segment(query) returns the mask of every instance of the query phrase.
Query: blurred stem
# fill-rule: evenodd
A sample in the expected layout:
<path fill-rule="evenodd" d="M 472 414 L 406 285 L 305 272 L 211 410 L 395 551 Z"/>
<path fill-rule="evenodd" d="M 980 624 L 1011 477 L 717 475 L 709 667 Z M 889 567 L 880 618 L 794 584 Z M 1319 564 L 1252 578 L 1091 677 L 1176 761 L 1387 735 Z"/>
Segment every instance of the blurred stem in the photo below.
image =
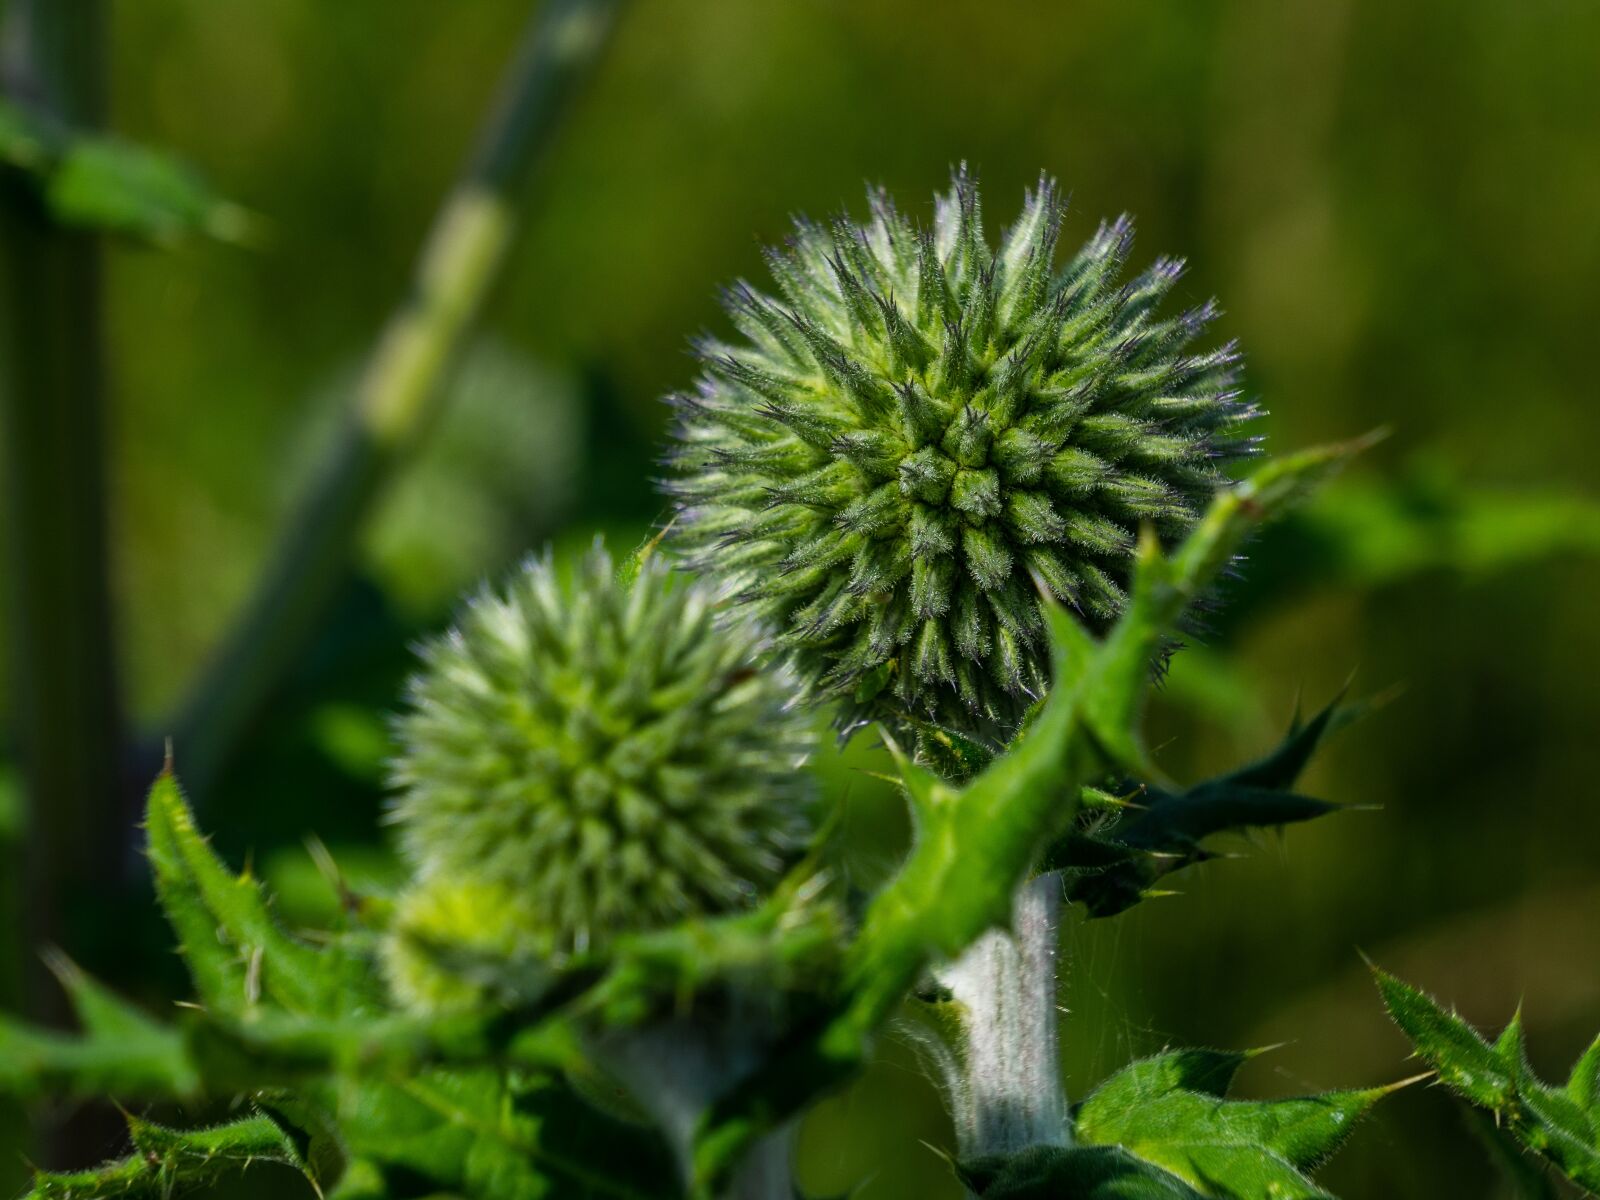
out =
<path fill-rule="evenodd" d="M 191 793 L 202 798 L 255 716 L 305 647 L 347 573 L 363 522 L 381 489 L 435 416 L 444 383 L 491 290 L 502 274 L 517 234 L 519 201 L 573 94 L 596 64 L 622 0 L 544 0 L 525 37 L 476 154 L 442 207 L 421 251 L 409 296 L 389 319 L 363 371 L 338 440 L 294 513 L 246 606 L 186 702 L 176 721 L 178 759 Z"/>
<path fill-rule="evenodd" d="M 983 935 L 938 975 L 962 1009 L 964 1043 L 960 1048 L 960 1076 L 951 1098 L 960 1151 L 964 1157 L 1014 1153 L 1034 1144 L 1065 1145 L 1071 1140 L 1066 1101 L 1059 1069 L 1056 957 L 1059 937 L 1060 877 L 1052 872 L 1029 880 L 1015 894 L 1011 930 L 993 929 Z"/>
<path fill-rule="evenodd" d="M 9 516 L 12 668 L 24 803 L 25 935 L 33 942 L 59 939 L 62 901 L 108 887 L 115 879 L 120 845 L 133 824 L 120 812 L 121 743 L 108 582 L 100 245 L 93 236 L 57 228 L 22 181 L 7 179 L 0 220 L 4 275 L 0 289 L 0 404 L 5 426 L 7 506 Z M 8 13 L 5 67 L 7 90 L 14 98 L 82 128 L 102 122 L 105 14 L 101 0 L 12 0 Z"/>
<path fill-rule="evenodd" d="M 793 1145 L 796 1127 L 791 1123 L 766 1134 L 751 1146 L 721 1196 L 721 1200 L 794 1200 L 797 1194 L 793 1171 Z"/>
<path fill-rule="evenodd" d="M 133 821 L 121 808 L 122 731 L 115 673 L 108 573 L 100 246 L 94 237 L 56 227 L 31 188 L 15 177 L 0 178 L 0 398 L 9 549 L 11 681 L 22 797 L 16 838 L 0 846 L 0 879 L 9 894 L 0 899 L 0 959 L 0 1006 L 59 1020 L 63 1001 L 28 948 L 66 940 L 69 913 L 116 886 L 121 848 Z M 103 123 L 106 14 L 102 0 L 11 0 L 6 11 L 3 75 L 9 98 L 80 128 Z M 0 1153 L 7 1173 L 25 1149 L 26 1121 L 0 1114 Z M 59 1152 L 72 1136 L 64 1129 L 55 1136 Z M 0 1172 L 0 1190 L 13 1182 Z"/>

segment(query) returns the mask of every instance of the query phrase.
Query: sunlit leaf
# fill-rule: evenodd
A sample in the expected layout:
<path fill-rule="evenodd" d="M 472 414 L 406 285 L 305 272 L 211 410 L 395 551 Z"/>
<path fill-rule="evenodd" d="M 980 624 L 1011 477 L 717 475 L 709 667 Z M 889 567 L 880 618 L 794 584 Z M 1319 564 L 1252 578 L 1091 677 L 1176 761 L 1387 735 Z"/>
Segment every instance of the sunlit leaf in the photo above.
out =
<path fill-rule="evenodd" d="M 1441 1081 L 1471 1103 L 1489 1112 L 1495 1126 L 1522 1148 L 1549 1161 L 1571 1181 L 1592 1194 L 1600 1194 L 1600 1113 L 1593 1102 L 1597 1053 L 1592 1047 L 1579 1061 L 1566 1087 L 1558 1090 L 1543 1083 L 1532 1073 L 1525 1052 L 1520 1014 L 1513 1019 L 1492 1046 L 1469 1025 L 1421 991 L 1376 968 L 1374 972 L 1391 1017 L 1412 1042 L 1419 1056 L 1437 1071 Z"/>

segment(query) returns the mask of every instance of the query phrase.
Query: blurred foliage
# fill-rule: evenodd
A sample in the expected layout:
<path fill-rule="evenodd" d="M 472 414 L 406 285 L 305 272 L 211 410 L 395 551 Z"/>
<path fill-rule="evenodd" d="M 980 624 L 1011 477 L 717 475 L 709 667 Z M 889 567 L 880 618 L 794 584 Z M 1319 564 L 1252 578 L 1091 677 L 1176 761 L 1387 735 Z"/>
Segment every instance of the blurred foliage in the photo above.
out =
<path fill-rule="evenodd" d="M 188 235 L 204 234 L 223 241 L 244 241 L 251 235 L 252 219 L 245 210 L 218 197 L 193 169 L 171 157 L 125 140 L 60 129 L 10 101 L 0 100 L 0 161 L 24 171 L 35 183 L 50 214 L 61 224 L 126 235 L 152 242 L 173 243 Z"/>
<path fill-rule="evenodd" d="M 375 750 L 415 638 L 442 625 L 457 581 L 489 574 L 546 539 L 636 541 L 664 510 L 652 487 L 663 393 L 690 378 L 683 335 L 717 318 L 715 285 L 760 270 L 757 244 L 783 236 L 789 211 L 855 206 L 866 178 L 915 203 L 967 157 L 996 197 L 1017 197 L 1044 166 L 1075 192 L 1069 239 L 1123 208 L 1138 214 L 1144 249 L 1188 254 L 1190 296 L 1218 295 L 1280 447 L 1392 425 L 1395 437 L 1305 514 L 1260 537 L 1208 644 L 1178 655 L 1155 713 L 1154 754 L 1173 777 L 1213 777 L 1280 733 L 1300 694 L 1330 696 L 1358 667 L 1360 690 L 1408 689 L 1379 721 L 1349 731 L 1308 774 L 1307 791 L 1384 810 L 1326 823 L 1237 863 L 1184 876 L 1185 898 L 1068 929 L 1063 1001 L 1074 1013 L 1063 1051 L 1079 1095 L 1126 1060 L 1172 1041 L 1252 1046 L 1284 1014 L 1315 1006 L 1316 1032 L 1240 1071 L 1241 1095 L 1382 1083 L 1406 1050 L 1359 978 L 1356 943 L 1461 997 L 1474 1017 L 1506 1012 L 1527 991 L 1529 1055 L 1547 1079 L 1575 1059 L 1594 1032 L 1600 988 L 1583 980 L 1584 921 L 1551 919 L 1595 902 L 1600 811 L 1586 801 L 1599 690 L 1592 448 L 1600 438 L 1591 359 L 1600 263 L 1600 110 L 1591 102 L 1600 10 L 1579 0 L 1463 0 L 1449 8 L 1342 0 L 1254 3 L 845 0 L 657 0 L 629 12 L 613 55 L 530 200 L 531 233 L 495 310 L 489 344 L 531 370 L 484 421 L 489 445 L 553 449 L 527 461 L 525 495 L 481 479 L 470 449 L 372 534 L 363 573 L 226 780 L 222 848 L 278 872 L 315 828 L 344 860 L 375 837 L 382 805 Z M 267 222 L 274 236 L 255 252 L 197 239 L 166 256 L 119 244 L 109 263 L 117 560 L 129 688 L 137 712 L 156 728 L 244 593 L 312 445 L 326 396 L 388 310 L 526 10 L 524 0 L 211 3 L 114 5 L 113 121 L 120 135 L 169 149 Z M 863 1183 L 864 1200 L 937 1195 L 944 1166 L 918 1142 L 949 1142 L 936 1099 L 894 1052 L 815 1117 L 802 1138 L 804 1182 L 822 1195 Z M 1450 1104 L 1411 1088 L 1358 1133 L 1324 1179 L 1350 1195 L 1498 1195 Z M 849 783 L 847 869 L 880 878 L 907 832 L 880 755 L 852 744 L 825 765 Z M 177 994 L 169 937 L 136 905 L 71 942 L 86 964 L 150 997 Z M 1327 553 L 1356 523 L 1372 535 L 1345 558 Z M 1496 569 L 1457 569 L 1492 543 Z"/>

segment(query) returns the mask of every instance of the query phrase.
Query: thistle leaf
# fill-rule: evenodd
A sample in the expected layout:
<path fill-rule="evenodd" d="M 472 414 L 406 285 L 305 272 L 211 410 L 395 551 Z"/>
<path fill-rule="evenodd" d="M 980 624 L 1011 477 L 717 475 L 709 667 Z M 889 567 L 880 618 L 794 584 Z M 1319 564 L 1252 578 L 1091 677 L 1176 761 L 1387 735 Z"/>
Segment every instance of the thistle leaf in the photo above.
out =
<path fill-rule="evenodd" d="M 1551 1088 L 1533 1075 L 1525 1053 L 1519 1013 L 1491 1046 L 1471 1026 L 1419 990 L 1374 967 L 1374 974 L 1390 1015 L 1443 1082 L 1470 1103 L 1488 1112 L 1498 1127 L 1520 1147 L 1550 1162 L 1575 1184 L 1594 1195 L 1600 1195 L 1600 1116 L 1595 1110 L 1594 1093 L 1597 1052 L 1593 1047 L 1580 1059 L 1564 1089 Z"/>
<path fill-rule="evenodd" d="M 1514 1073 L 1506 1062 L 1469 1024 L 1453 1013 L 1447 1012 L 1426 994 L 1391 975 L 1375 968 L 1374 974 L 1389 1014 L 1416 1049 L 1417 1054 L 1439 1073 L 1440 1081 L 1476 1104 L 1498 1111 L 1509 1104 L 1515 1087 Z"/>
<path fill-rule="evenodd" d="M 1279 747 L 1256 762 L 1178 793 L 1155 786 L 1139 788 L 1130 782 L 1122 786 L 1132 799 L 1108 820 L 1100 809 L 1052 846 L 1045 859 L 1045 868 L 1063 870 L 1067 898 L 1083 904 L 1094 917 L 1112 916 L 1143 900 L 1161 877 L 1212 857 L 1202 844 L 1207 837 L 1224 832 L 1297 823 L 1342 810 L 1344 806 L 1289 791 L 1327 732 L 1347 722 L 1352 709 L 1336 699 L 1304 725 L 1295 725 Z"/>
<path fill-rule="evenodd" d="M 158 1023 L 99 984 L 63 956 L 53 956 L 51 966 L 66 991 L 82 1028 L 80 1035 L 36 1028 L 0 1016 L 0 1091 L 23 1095 L 62 1094 L 78 1097 L 109 1095 L 121 1098 L 190 1096 L 196 1092 L 199 1081 L 188 1057 L 181 1032 Z"/>
<path fill-rule="evenodd" d="M 1054 1147 L 1037 1145 L 1012 1156 L 990 1156 L 959 1164 L 958 1173 L 963 1183 L 982 1200 L 1060 1200 L 1068 1196 L 1078 1200 L 1202 1200 L 1206 1195 L 1176 1176 L 1117 1147 L 1093 1146 Z"/>
<path fill-rule="evenodd" d="M 259 1113 L 223 1125 L 197 1130 L 176 1130 L 129 1116 L 127 1122 L 135 1153 L 124 1159 L 91 1170 L 65 1173 L 43 1172 L 36 1175 L 27 1200 L 110 1200 L 114 1198 L 169 1200 L 180 1180 L 185 1187 L 215 1182 L 259 1164 L 275 1164 L 296 1170 L 317 1189 L 317 1181 L 291 1136 L 269 1116 Z"/>
<path fill-rule="evenodd" d="M 1370 1108 L 1393 1088 L 1378 1088 L 1268 1101 L 1229 1101 L 1222 1098 L 1232 1073 L 1247 1055 L 1210 1051 L 1178 1051 L 1135 1062 L 1100 1085 L 1076 1110 L 1075 1137 L 1085 1144 L 1116 1145 L 1185 1179 L 1204 1195 L 1243 1200 L 1277 1200 L 1284 1197 L 1326 1197 L 1306 1174 L 1335 1152 Z"/>
<path fill-rule="evenodd" d="M 260 883 L 248 875 L 235 876 L 217 859 L 196 827 L 175 776 L 164 770 L 150 791 L 147 809 L 148 852 L 154 871 L 158 899 L 180 939 L 180 947 L 203 1003 L 220 1013 L 243 1018 L 268 1005 L 295 1014 L 333 1016 L 382 1001 L 369 968 L 337 943 L 316 948 L 288 934 L 273 916 Z"/>

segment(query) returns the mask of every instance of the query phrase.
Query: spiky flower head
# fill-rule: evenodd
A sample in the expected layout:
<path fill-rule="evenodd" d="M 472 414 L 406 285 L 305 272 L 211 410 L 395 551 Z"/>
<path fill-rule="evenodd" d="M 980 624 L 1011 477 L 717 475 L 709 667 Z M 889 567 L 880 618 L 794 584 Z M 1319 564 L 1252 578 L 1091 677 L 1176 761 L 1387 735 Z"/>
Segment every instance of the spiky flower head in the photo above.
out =
<path fill-rule="evenodd" d="M 746 904 L 777 878 L 804 831 L 805 783 L 797 767 L 811 748 L 811 721 L 793 703 L 798 688 L 787 669 L 769 660 L 763 638 L 748 622 L 718 620 L 709 587 L 669 572 L 658 556 L 620 574 L 598 544 L 564 584 L 550 560 L 530 562 L 503 590 L 478 595 L 449 634 L 426 648 L 397 731 L 402 750 L 394 769 L 401 843 L 422 878 L 467 879 L 508 890 L 547 932 L 555 950 L 582 949 L 614 932 L 653 927 L 685 915 L 727 911 Z"/>
<path fill-rule="evenodd" d="M 1118 614 L 1139 527 L 1149 524 L 1165 541 L 1181 536 L 1225 477 L 1225 462 L 1251 449 L 1238 426 L 1254 413 L 1237 399 L 1235 348 L 1188 349 L 1215 311 L 1209 303 L 1169 316 L 1158 311 L 1183 265 L 1165 257 L 1129 281 L 1121 277 L 1133 236 L 1127 217 L 1105 225 L 1060 270 L 1054 265 L 1063 204 L 1055 182 L 1044 177 L 995 251 L 986 242 L 977 187 L 963 166 L 936 205 L 931 229 L 909 222 L 880 190 L 869 191 L 872 217 L 864 226 L 841 219 L 826 228 L 801 220 L 785 249 L 767 255 L 778 296 L 739 283 L 724 300 L 743 341 L 700 343 L 705 370 L 692 393 L 670 398 L 677 411 L 671 466 L 680 542 L 696 569 L 712 574 L 778 631 L 806 677 L 851 700 L 853 715 L 906 716 L 1003 738 L 1048 681 L 1040 587 L 1100 627 Z"/>

